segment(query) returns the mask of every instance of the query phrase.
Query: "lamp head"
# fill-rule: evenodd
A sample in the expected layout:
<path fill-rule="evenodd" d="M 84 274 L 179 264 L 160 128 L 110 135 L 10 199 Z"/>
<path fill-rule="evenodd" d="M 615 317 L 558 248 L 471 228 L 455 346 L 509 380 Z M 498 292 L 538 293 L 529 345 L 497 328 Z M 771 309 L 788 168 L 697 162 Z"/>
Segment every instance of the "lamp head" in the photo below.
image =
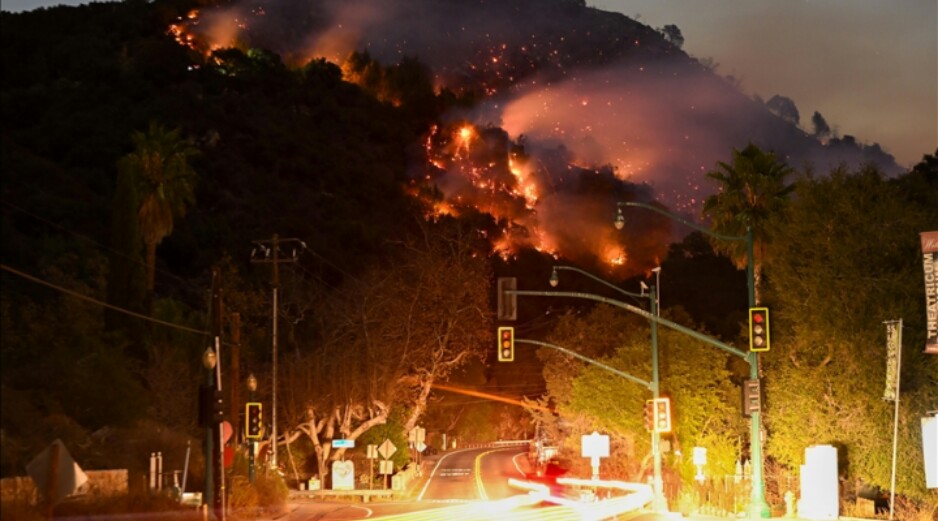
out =
<path fill-rule="evenodd" d="M 257 387 L 257 381 L 256 377 L 252 374 L 250 374 L 247 378 L 247 382 L 246 380 L 248 390 L 252 392 L 256 391 Z"/>
<path fill-rule="evenodd" d="M 552 273 L 549 279 L 550 286 L 553 287 L 557 287 L 559 283 L 559 275 L 558 275 L 556 267 L 554 267 L 552 271 Z"/>
<path fill-rule="evenodd" d="M 624 216 L 621 207 L 617 209 L 617 214 L 614 223 L 616 229 L 621 230 L 624 228 L 625 222 Z"/>
<path fill-rule="evenodd" d="M 207 369 L 211 370 L 215 368 L 216 364 L 216 356 L 215 352 L 211 347 L 207 347 L 202 356 L 202 360 L 203 366 Z"/>

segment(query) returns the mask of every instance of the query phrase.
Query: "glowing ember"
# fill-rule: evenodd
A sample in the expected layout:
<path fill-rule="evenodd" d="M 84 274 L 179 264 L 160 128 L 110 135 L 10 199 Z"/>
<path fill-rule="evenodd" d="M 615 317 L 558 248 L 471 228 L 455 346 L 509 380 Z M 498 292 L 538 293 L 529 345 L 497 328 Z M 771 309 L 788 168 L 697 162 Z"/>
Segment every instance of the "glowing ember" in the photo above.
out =
<path fill-rule="evenodd" d="M 622 276 L 648 267 L 647 257 L 663 251 L 665 228 L 645 226 L 642 248 L 626 247 L 629 236 L 611 229 L 610 222 L 616 199 L 654 196 L 646 185 L 634 185 L 660 175 L 656 169 L 683 154 L 664 144 L 679 138 L 682 146 L 697 146 L 701 135 L 682 131 L 678 137 L 665 134 L 672 127 L 652 124 L 671 109 L 650 102 L 637 86 L 624 89 L 617 76 L 626 69 L 634 76 L 641 64 L 631 62 L 619 69 L 604 67 L 623 57 L 615 51 L 625 47 L 620 35 L 586 55 L 577 51 L 583 44 L 575 29 L 557 32 L 502 30 L 478 20 L 445 27 L 451 20 L 469 20 L 453 13 L 425 13 L 447 38 L 427 40 L 427 31 L 383 32 L 395 19 L 413 21 L 418 8 L 405 3 L 353 0 L 325 3 L 316 20 L 317 31 L 292 41 L 274 18 L 283 17 L 282 9 L 244 4 L 194 10 L 168 28 L 178 43 L 205 53 L 234 45 L 270 48 L 297 66 L 317 57 L 339 64 L 344 80 L 366 86 L 372 66 L 387 67 L 403 56 L 416 56 L 431 68 L 434 87 L 482 99 L 469 111 L 447 114 L 425 134 L 421 162 L 409 166 L 414 175 L 406 190 L 425 203 L 427 218 L 484 214 L 491 216 L 489 228 L 484 230 L 496 253 L 506 258 L 527 247 L 556 257 L 602 263 Z M 365 90 L 389 105 L 401 105 L 400 95 L 371 82 Z M 679 94 L 668 96 L 655 94 L 664 100 L 687 99 L 690 106 L 700 105 L 694 96 Z M 678 202 L 690 205 L 702 199 L 695 184 L 692 196 Z M 354 53 L 373 57 L 374 63 L 349 58 Z M 417 2 L 421 10 L 432 10 L 433 2 Z M 647 86 L 645 92 L 656 92 L 653 75 Z M 673 192 L 688 193 L 683 186 Z"/>

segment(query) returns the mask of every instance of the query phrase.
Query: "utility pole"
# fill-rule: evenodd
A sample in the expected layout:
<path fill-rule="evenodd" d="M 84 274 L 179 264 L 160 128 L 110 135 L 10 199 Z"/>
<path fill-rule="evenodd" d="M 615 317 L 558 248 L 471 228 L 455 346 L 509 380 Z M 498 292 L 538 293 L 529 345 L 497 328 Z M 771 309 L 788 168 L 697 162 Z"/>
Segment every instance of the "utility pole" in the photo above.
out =
<path fill-rule="evenodd" d="M 302 249 L 306 248 L 305 242 L 295 238 L 281 239 L 278 234 L 274 234 L 270 240 L 257 240 L 253 242 L 256 246 L 252 252 L 251 263 L 272 264 L 272 302 L 273 306 L 272 329 L 272 370 L 271 445 L 272 449 L 271 466 L 277 469 L 277 388 L 278 384 L 277 375 L 277 334 L 278 312 L 279 264 L 288 262 L 292 263 L 298 260 L 297 245 Z M 292 245 L 292 254 L 285 257 L 281 256 L 281 247 L 287 247 Z"/>
<path fill-rule="evenodd" d="M 222 390 L 222 372 L 221 343 L 220 339 L 222 328 L 222 292 L 220 271 L 217 267 L 212 270 L 213 281 L 212 288 L 212 320 L 216 359 L 215 374 L 215 388 L 220 394 Z M 217 471 L 218 475 L 218 492 L 215 497 L 218 516 L 221 521 L 226 521 L 226 496 L 224 458 L 225 450 L 225 442 L 222 424 L 216 422 L 213 426 L 217 433 L 218 444 L 219 442 Z"/>
<path fill-rule="evenodd" d="M 244 407 L 240 397 L 240 363 L 241 331 L 241 314 L 236 312 L 231 314 L 231 336 L 232 340 L 231 353 L 231 372 L 229 381 L 231 382 L 230 403 L 230 412 L 234 429 L 235 440 L 239 439 L 243 430 L 245 420 L 241 420 Z"/>

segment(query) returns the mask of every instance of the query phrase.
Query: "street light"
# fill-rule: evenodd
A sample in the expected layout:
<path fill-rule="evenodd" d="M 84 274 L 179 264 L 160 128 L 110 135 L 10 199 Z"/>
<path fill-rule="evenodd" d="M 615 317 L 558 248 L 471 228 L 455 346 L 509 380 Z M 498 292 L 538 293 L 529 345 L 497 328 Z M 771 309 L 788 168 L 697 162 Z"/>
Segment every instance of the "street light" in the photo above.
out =
<path fill-rule="evenodd" d="M 656 299 L 656 287 L 652 286 L 648 294 L 638 294 L 624 290 L 604 280 L 576 267 L 559 265 L 553 267 L 552 273 L 549 282 L 552 287 L 557 287 L 559 283 L 558 270 L 567 270 L 576 272 L 586 276 L 631 298 L 648 298 L 650 303 L 650 314 L 658 316 L 658 309 Z M 652 431 L 652 442 L 654 485 L 654 509 L 658 511 L 667 511 L 667 503 L 663 493 L 662 462 L 660 447 L 660 432 L 656 426 Z M 656 401 L 660 396 L 660 385 L 657 332 L 658 322 L 652 319 L 651 324 L 652 363 L 652 379 L 650 388 Z"/>
<path fill-rule="evenodd" d="M 660 314 L 661 305 L 660 294 L 660 289 L 661 287 L 660 282 L 661 266 L 658 266 L 650 270 L 655 273 L 656 279 L 656 284 L 657 292 L 656 296 L 659 313 Z"/>
<path fill-rule="evenodd" d="M 248 440 L 249 445 L 248 448 L 249 452 L 248 456 L 249 470 L 249 482 L 254 484 L 255 478 L 255 442 L 253 438 Z M 257 380 L 253 373 L 247 377 L 246 384 L 249 391 L 249 402 L 255 402 L 255 392 L 257 388 Z M 249 421 L 246 417 L 245 422 Z"/>
<path fill-rule="evenodd" d="M 205 432 L 205 448 L 204 452 L 205 470 L 205 489 L 203 495 L 203 503 L 207 511 L 211 512 L 213 508 L 214 481 L 213 480 L 213 461 L 214 457 L 213 442 L 213 429 L 211 422 L 207 422 Z M 210 346 L 202 353 L 202 364 L 207 370 L 207 378 L 206 383 L 208 387 L 214 391 L 215 387 L 213 375 L 217 360 L 215 350 Z"/>
<path fill-rule="evenodd" d="M 747 268 L 748 304 L 749 308 L 755 307 L 754 256 L 754 241 L 751 227 L 747 227 L 747 233 L 743 236 L 736 236 L 724 235 L 690 221 L 656 206 L 639 202 L 630 201 L 617 203 L 617 214 L 614 221 L 616 229 L 622 230 L 625 225 L 625 218 L 623 212 L 623 207 L 638 207 L 650 210 L 717 239 L 727 241 L 745 241 L 747 246 Z M 750 509 L 750 518 L 770 518 L 770 509 L 765 500 L 762 453 L 761 430 L 761 410 L 751 413 L 751 433 L 752 487 Z M 745 356 L 750 367 L 750 380 L 758 380 L 758 353 L 751 351 Z"/>

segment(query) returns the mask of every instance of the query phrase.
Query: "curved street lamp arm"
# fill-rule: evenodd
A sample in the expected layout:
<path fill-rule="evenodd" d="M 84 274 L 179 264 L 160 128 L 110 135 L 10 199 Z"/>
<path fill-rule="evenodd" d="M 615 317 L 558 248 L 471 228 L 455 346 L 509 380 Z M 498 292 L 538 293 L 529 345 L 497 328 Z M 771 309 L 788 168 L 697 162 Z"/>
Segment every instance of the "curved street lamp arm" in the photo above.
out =
<path fill-rule="evenodd" d="M 649 295 L 636 293 L 625 290 L 586 271 L 572 266 L 562 265 L 557 265 L 553 266 L 553 270 L 567 270 L 576 272 L 588 277 L 595 281 L 615 290 L 627 296 L 634 298 L 650 298 Z"/>
<path fill-rule="evenodd" d="M 638 202 L 629 201 L 625 202 L 617 202 L 617 206 L 620 210 L 624 206 L 639 207 L 647 209 L 668 217 L 696 230 L 722 240 L 737 241 L 745 241 L 749 239 L 746 235 L 738 236 L 723 235 L 672 213 L 655 206 L 646 203 Z"/>
<path fill-rule="evenodd" d="M 516 343 L 530 344 L 553 349 L 560 351 L 568 355 L 611 372 L 628 380 L 638 384 L 650 390 L 652 389 L 652 383 L 641 379 L 602 363 L 563 347 L 553 344 L 534 340 L 522 339 L 515 339 Z"/>
<path fill-rule="evenodd" d="M 597 301 L 618 307 L 639 315 L 666 327 L 673 329 L 737 356 L 745 360 L 749 360 L 747 353 L 713 338 L 659 316 L 655 315 L 635 306 L 616 300 L 588 293 L 576 292 L 519 290 L 506 290 L 506 293 L 522 296 L 542 296 L 579 298 Z"/>

